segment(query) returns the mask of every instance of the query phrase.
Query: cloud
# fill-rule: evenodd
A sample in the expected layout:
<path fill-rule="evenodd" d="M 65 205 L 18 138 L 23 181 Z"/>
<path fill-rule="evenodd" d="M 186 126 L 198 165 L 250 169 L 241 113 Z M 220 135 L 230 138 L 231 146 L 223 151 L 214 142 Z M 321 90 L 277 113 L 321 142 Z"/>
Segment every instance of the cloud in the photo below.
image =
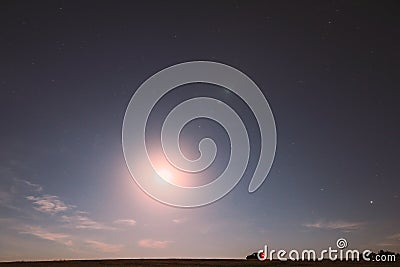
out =
<path fill-rule="evenodd" d="M 164 241 L 148 239 L 143 239 L 138 242 L 138 244 L 140 247 L 149 248 L 165 248 L 173 241 Z"/>
<path fill-rule="evenodd" d="M 85 214 L 85 212 L 76 211 L 74 215 L 69 216 L 65 215 L 61 216 L 60 219 L 64 222 L 69 223 L 71 227 L 78 229 L 87 229 L 98 230 L 102 230 L 106 229 L 107 230 L 111 230 L 115 229 L 115 228 L 107 226 L 93 220 L 86 216 L 80 214 Z"/>
<path fill-rule="evenodd" d="M 45 240 L 49 240 L 64 244 L 65 245 L 70 246 L 73 244 L 71 240 L 69 240 L 70 236 L 66 234 L 62 233 L 50 232 L 38 226 L 24 225 L 26 226 L 23 226 L 19 233 L 22 234 L 27 234 L 38 237 Z"/>
<path fill-rule="evenodd" d="M 123 246 L 121 245 L 111 244 L 97 241 L 93 240 L 86 240 L 86 243 L 93 247 L 94 248 L 103 252 L 110 253 L 112 253 L 117 252 L 121 250 Z"/>
<path fill-rule="evenodd" d="M 123 225 L 132 226 L 136 225 L 136 221 L 132 219 L 117 219 L 119 220 L 115 220 L 114 223 L 117 224 Z"/>
<path fill-rule="evenodd" d="M 11 172 L 6 175 L 6 177 L 11 175 L 11 179 L 1 181 L 0 201 L 0 205 L 9 209 L 19 212 L 24 212 L 24 208 L 25 200 L 24 196 L 27 194 L 31 194 L 34 192 L 36 193 L 41 191 L 44 189 L 39 185 L 26 180 L 15 177 Z M 0 167 L 0 176 L 1 174 L 1 165 Z"/>
<path fill-rule="evenodd" d="M 45 195 L 39 196 L 27 196 L 26 199 L 31 200 L 34 206 L 34 209 L 44 213 L 53 215 L 57 215 L 56 217 L 63 222 L 68 224 L 72 227 L 78 229 L 91 229 L 98 230 L 105 229 L 110 230 L 115 228 L 107 226 L 93 220 L 87 216 L 87 212 L 76 210 L 76 206 L 67 204 L 61 200 L 60 200 L 58 196 L 50 195 Z"/>
<path fill-rule="evenodd" d="M 321 222 L 304 224 L 303 226 L 307 227 L 308 228 L 320 229 L 329 230 L 336 230 L 349 231 L 356 230 L 360 229 L 363 225 L 365 223 L 357 222 L 356 222 L 336 221 L 333 221 L 329 222 Z"/>
<path fill-rule="evenodd" d="M 26 205 L 26 203 L 30 203 L 34 210 L 36 210 L 42 213 L 51 215 L 52 221 L 56 222 L 58 226 L 77 229 L 92 230 L 116 230 L 116 228 L 104 224 L 91 219 L 88 212 L 78 210 L 77 206 L 68 204 L 66 203 L 59 197 L 55 195 L 39 193 L 44 189 L 39 185 L 26 180 L 18 179 L 19 180 L 14 179 L 14 182 L 18 182 L 18 189 L 22 186 L 29 188 L 29 194 L 24 194 L 25 190 L 18 194 L 13 194 L 6 192 L 0 191 L 0 205 L 5 206 L 6 204 L 10 206 L 12 202 L 12 196 L 23 195 L 22 199 Z M 133 224 L 134 220 L 122 220 L 121 223 L 129 224 Z M 45 233 L 42 231 L 35 231 L 38 233 Z M 33 195 L 33 191 L 37 193 Z M 35 232 L 32 232 L 33 236 Z"/>
<path fill-rule="evenodd" d="M 181 224 L 186 222 L 188 220 L 184 218 L 176 218 L 178 219 L 173 219 L 172 221 L 177 224 Z"/>
<path fill-rule="evenodd" d="M 400 241 L 400 233 L 396 233 L 398 234 L 393 234 L 393 235 L 386 237 L 389 239 L 397 240 Z"/>
<path fill-rule="evenodd" d="M 383 242 L 381 243 L 377 243 L 376 246 L 381 247 L 391 247 L 396 245 L 392 243 L 387 243 Z"/>
<path fill-rule="evenodd" d="M 95 221 L 87 216 L 87 212 L 76 210 L 76 206 L 67 204 L 61 200 L 60 200 L 58 196 L 50 195 L 46 195 L 39 196 L 27 196 L 26 199 L 31 200 L 34 206 L 34 209 L 44 213 L 53 215 L 57 215 L 56 218 L 76 229 L 82 229 L 101 230 L 105 229 L 109 230 L 113 230 L 116 228 L 110 227 Z"/>
<path fill-rule="evenodd" d="M 39 192 L 43 191 L 43 187 L 37 184 L 31 182 L 27 180 L 21 179 L 20 181 L 33 188 L 35 190 L 33 191 Z"/>
<path fill-rule="evenodd" d="M 28 196 L 25 198 L 33 202 L 34 208 L 36 210 L 44 213 L 51 214 L 55 214 L 60 212 L 64 212 L 75 207 L 75 206 L 65 204 L 64 202 L 60 200 L 58 196 L 50 195 L 45 195 L 37 197 L 33 196 Z"/>

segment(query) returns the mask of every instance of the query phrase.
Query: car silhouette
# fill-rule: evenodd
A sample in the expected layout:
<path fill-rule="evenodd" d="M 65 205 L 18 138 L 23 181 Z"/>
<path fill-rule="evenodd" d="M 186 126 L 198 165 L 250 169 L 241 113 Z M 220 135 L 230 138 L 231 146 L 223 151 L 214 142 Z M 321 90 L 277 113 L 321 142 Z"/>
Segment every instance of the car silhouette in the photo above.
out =
<path fill-rule="evenodd" d="M 255 260 L 253 259 L 257 260 L 258 259 L 257 254 L 259 253 L 256 252 L 250 255 L 246 256 L 246 260 Z"/>

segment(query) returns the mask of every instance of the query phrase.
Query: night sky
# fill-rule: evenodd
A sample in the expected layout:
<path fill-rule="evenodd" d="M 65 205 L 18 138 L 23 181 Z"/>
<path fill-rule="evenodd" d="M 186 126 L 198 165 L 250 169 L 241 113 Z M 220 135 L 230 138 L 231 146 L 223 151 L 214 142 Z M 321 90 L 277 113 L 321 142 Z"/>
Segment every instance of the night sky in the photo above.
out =
<path fill-rule="evenodd" d="M 242 258 L 267 244 L 274 249 L 323 249 L 334 245 L 339 237 L 346 238 L 350 248 L 400 251 L 400 168 L 399 159 L 400 107 L 399 103 L 400 51 L 400 11 L 397 1 L 202 1 L 192 3 L 171 1 L 140 3 L 123 1 L 0 1 L 0 260 L 176 257 L 209 258 Z M 231 66 L 245 73 L 258 85 L 268 101 L 275 119 L 277 134 L 277 149 L 272 169 L 262 186 L 252 194 L 247 191 L 260 142 L 255 135 L 250 166 L 237 186 L 221 200 L 200 208 L 176 208 L 161 203 L 146 195 L 133 180 L 126 165 L 121 142 L 122 124 L 128 103 L 139 86 L 153 74 L 171 65 L 194 60 L 216 61 Z M 206 94 L 235 106 L 252 128 L 257 127 L 247 108 L 235 95 L 215 86 L 204 84 L 191 84 L 177 89 L 165 96 L 153 112 L 148 131 L 150 155 L 160 153 L 159 125 L 168 111 L 184 99 Z M 204 137 L 214 137 L 219 149 L 215 164 L 201 177 L 189 183 L 202 184 L 221 172 L 230 154 L 226 132 L 217 124 L 200 118 L 184 128 L 181 141 L 186 145 L 185 153 L 192 158 L 198 157 L 197 144 Z"/>

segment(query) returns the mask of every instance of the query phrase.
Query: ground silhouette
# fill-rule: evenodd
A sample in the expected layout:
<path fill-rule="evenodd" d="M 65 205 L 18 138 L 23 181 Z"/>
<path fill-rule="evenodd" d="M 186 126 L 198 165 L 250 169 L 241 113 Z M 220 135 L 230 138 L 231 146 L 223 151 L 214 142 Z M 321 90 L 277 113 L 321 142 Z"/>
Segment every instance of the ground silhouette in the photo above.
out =
<path fill-rule="evenodd" d="M 260 266 L 278 266 L 282 267 L 289 266 L 314 267 L 320 266 L 335 267 L 369 267 L 373 266 L 388 267 L 400 266 L 400 261 L 383 263 L 384 262 L 375 263 L 362 261 L 358 262 L 343 262 L 337 261 L 333 262 L 328 260 L 313 262 L 307 262 L 301 261 L 297 262 L 289 261 L 285 262 L 277 261 L 267 261 L 263 262 L 256 260 L 216 259 L 142 259 L 125 259 L 123 260 L 87 260 L 65 261 L 53 261 L 31 262 L 18 262 L 0 263 L 0 266 L 17 267 L 27 266 L 40 267 L 65 267 L 69 266 L 76 267 L 99 267 L 110 266 L 115 267 L 122 266 L 126 267 L 129 266 L 144 267 L 161 266 L 194 267 L 225 267 L 233 266 L 231 267 L 242 266 L 253 267 Z"/>

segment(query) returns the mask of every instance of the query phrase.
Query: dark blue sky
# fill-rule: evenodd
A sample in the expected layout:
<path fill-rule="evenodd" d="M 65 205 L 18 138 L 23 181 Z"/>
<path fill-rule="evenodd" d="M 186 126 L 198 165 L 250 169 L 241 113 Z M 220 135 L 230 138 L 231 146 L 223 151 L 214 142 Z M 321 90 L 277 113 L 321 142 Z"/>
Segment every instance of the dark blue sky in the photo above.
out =
<path fill-rule="evenodd" d="M 399 160 L 399 75 L 400 45 L 398 7 L 395 1 L 252 1 L 196 2 L 156 2 L 137 4 L 124 1 L 87 1 L 83 2 L 51 1 L 2 1 L 0 11 L 0 117 L 2 125 L 0 143 L 0 260 L 127 257 L 242 257 L 261 248 L 267 243 L 274 248 L 325 248 L 333 245 L 338 237 L 345 237 L 352 248 L 400 250 L 398 207 L 400 203 Z M 250 176 L 246 174 L 236 188 L 220 201 L 202 208 L 183 209 L 166 206 L 145 195 L 132 180 L 125 164 L 121 142 L 122 123 L 127 106 L 136 89 L 150 76 L 168 66 L 192 60 L 206 60 L 219 62 L 238 68 L 256 82 L 268 100 L 276 121 L 278 143 L 274 164 L 264 184 L 253 195 L 247 192 Z M 213 135 L 223 148 L 215 172 L 223 166 L 228 146 L 218 126 L 201 120 L 202 131 L 188 127 L 183 139 L 194 146 L 186 152 L 196 154 L 197 142 L 202 135 Z M 205 85 L 191 87 L 184 93 L 176 91 L 163 101 L 167 107 L 172 101 L 215 91 Z M 216 96 L 229 102 L 230 97 L 216 91 Z"/>

